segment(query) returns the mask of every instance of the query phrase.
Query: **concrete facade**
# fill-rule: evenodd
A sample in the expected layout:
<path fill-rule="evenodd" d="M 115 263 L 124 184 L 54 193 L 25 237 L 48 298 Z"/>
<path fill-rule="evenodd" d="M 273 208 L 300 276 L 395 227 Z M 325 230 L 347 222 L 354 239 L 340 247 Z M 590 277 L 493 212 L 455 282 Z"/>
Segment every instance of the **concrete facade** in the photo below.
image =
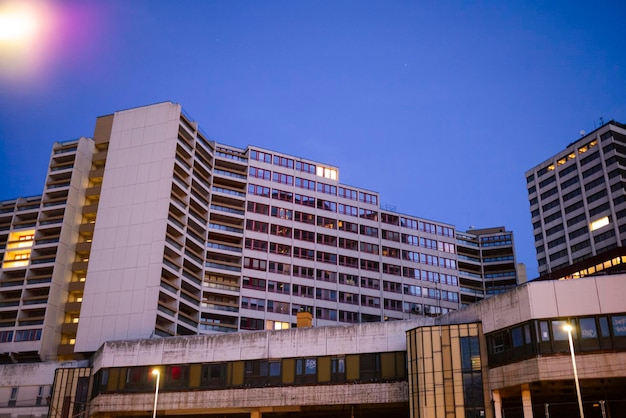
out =
<path fill-rule="evenodd" d="M 570 144 L 563 150 L 525 173 L 540 276 L 546 279 L 575 278 L 600 272 L 623 271 L 622 265 L 626 260 L 622 259 L 626 227 L 626 189 L 623 184 L 626 162 L 626 126 L 614 121 L 610 121 L 592 132 L 584 135 Z"/>
<path fill-rule="evenodd" d="M 585 415 L 592 417 L 617 416 L 626 404 L 623 388 L 626 383 L 626 307 L 622 297 L 626 289 L 626 274 L 559 281 L 535 281 L 440 317 L 353 325 L 105 342 L 88 362 L 71 364 L 47 363 L 1 366 L 0 405 L 6 405 L 14 387 L 18 394 L 18 403 L 33 391 L 33 381 L 52 382 L 56 370 L 50 417 L 66 418 L 67 414 L 108 417 L 150 414 L 154 400 L 155 381 L 151 371 L 158 370 L 161 378 L 157 409 L 174 416 L 205 415 L 276 418 L 285 416 L 370 417 L 383 415 L 445 417 L 449 416 L 526 418 L 541 416 L 569 416 L 577 413 L 578 408 L 573 383 L 573 369 L 564 324 L 574 324 L 573 341 Z M 313 374 L 305 375 L 310 365 Z"/>
<path fill-rule="evenodd" d="M 93 137 L 54 144 L 43 195 L 0 202 L 0 361 L 60 360 L 87 358 L 106 341 L 289 328 L 295 326 L 297 312 L 310 312 L 314 326 L 342 325 L 438 316 L 460 307 L 462 290 L 457 246 L 464 244 L 457 240 L 455 226 L 383 209 L 377 192 L 341 183 L 339 167 L 252 146 L 239 148 L 213 142 L 177 104 L 169 102 L 120 111 L 96 118 Z M 518 282 L 505 263 L 485 261 L 486 277 L 472 278 L 472 286 L 483 289 L 472 296 L 475 301 L 489 295 L 483 281 L 499 291 Z M 488 274 L 505 274 L 507 280 L 495 282 Z M 510 254 L 512 243 L 501 245 Z"/>

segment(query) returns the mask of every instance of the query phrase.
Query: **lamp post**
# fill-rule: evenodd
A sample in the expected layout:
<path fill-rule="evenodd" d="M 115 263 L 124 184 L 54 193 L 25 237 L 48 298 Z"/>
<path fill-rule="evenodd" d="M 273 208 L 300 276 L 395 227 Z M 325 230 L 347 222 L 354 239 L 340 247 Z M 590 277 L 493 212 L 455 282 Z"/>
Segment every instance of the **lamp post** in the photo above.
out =
<path fill-rule="evenodd" d="M 567 331 L 568 335 L 569 344 L 573 367 L 574 373 L 575 383 L 577 394 L 578 404 L 579 408 L 580 418 L 584 418 L 584 414 L 581 394 L 579 382 L 575 357 L 572 335 L 573 326 L 570 324 L 566 324 L 563 329 Z"/>
<path fill-rule="evenodd" d="M 154 403 L 153 414 L 153 418 L 156 418 L 157 412 L 157 407 L 158 395 L 160 378 L 160 374 L 159 370 L 153 368 L 152 373 L 152 374 L 156 376 L 155 391 Z"/>

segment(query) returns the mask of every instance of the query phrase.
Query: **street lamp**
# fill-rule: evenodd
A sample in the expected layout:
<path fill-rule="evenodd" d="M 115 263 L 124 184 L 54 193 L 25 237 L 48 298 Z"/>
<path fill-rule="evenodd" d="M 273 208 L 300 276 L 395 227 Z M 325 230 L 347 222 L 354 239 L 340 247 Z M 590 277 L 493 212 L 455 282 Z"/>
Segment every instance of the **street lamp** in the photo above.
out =
<path fill-rule="evenodd" d="M 563 328 L 568 334 L 569 344 L 572 361 L 574 373 L 575 383 L 577 394 L 580 416 L 580 418 L 584 418 L 584 414 L 582 401 L 580 387 L 578 377 L 576 362 L 575 357 L 572 335 L 573 326 L 570 324 L 566 324 Z"/>
<path fill-rule="evenodd" d="M 153 418 L 156 418 L 157 410 L 158 392 L 159 388 L 160 376 L 160 372 L 156 369 L 152 369 L 152 374 L 156 376 L 155 392 L 154 403 L 153 414 Z"/>

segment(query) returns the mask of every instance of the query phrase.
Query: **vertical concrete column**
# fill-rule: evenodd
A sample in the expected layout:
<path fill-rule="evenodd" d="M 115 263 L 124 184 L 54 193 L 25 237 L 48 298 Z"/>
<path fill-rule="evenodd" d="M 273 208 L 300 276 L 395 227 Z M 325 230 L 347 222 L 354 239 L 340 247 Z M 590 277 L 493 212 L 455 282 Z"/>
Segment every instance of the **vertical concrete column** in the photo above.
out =
<path fill-rule="evenodd" d="M 523 410 L 523 414 L 524 418 L 533 418 L 532 403 L 531 394 L 529 384 L 523 384 L 521 387 L 522 402 Z"/>
<path fill-rule="evenodd" d="M 261 418 L 261 411 L 257 410 L 254 410 L 250 412 L 250 418 Z"/>
<path fill-rule="evenodd" d="M 494 418 L 502 418 L 502 405 L 501 396 L 499 392 L 499 390 L 494 390 L 492 393 L 493 404 L 494 410 Z"/>

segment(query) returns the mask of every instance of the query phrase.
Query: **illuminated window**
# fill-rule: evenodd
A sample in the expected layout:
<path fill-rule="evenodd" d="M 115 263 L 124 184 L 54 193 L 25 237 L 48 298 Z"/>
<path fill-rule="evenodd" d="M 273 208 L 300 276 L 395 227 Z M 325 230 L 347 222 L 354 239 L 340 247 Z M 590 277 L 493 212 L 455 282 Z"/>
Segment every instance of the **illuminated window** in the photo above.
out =
<path fill-rule="evenodd" d="M 333 180 L 337 180 L 337 170 L 330 168 L 321 166 L 317 166 L 316 169 L 316 173 L 318 176 Z"/>
<path fill-rule="evenodd" d="M 594 231 L 607 225 L 610 223 L 609 217 L 605 215 L 605 217 L 599 219 L 590 223 L 590 231 Z"/>

